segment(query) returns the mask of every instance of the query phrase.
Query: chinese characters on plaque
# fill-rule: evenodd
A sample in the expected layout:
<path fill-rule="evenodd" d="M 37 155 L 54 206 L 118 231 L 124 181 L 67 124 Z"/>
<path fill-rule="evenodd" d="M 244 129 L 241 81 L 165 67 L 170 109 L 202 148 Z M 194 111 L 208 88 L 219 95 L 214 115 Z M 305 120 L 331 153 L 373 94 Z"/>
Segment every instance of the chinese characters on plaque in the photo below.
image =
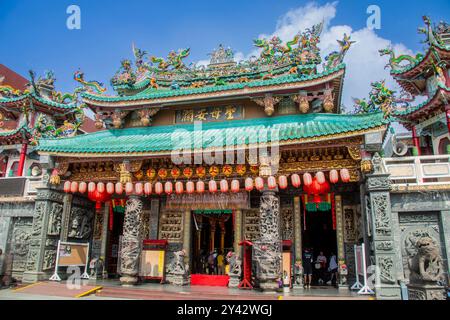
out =
<path fill-rule="evenodd" d="M 230 105 L 225 106 L 215 107 L 209 107 L 194 109 L 176 110 L 176 123 L 192 123 L 195 121 L 204 121 L 208 122 L 213 121 L 222 121 L 242 119 L 243 117 L 243 113 L 242 106 Z"/>

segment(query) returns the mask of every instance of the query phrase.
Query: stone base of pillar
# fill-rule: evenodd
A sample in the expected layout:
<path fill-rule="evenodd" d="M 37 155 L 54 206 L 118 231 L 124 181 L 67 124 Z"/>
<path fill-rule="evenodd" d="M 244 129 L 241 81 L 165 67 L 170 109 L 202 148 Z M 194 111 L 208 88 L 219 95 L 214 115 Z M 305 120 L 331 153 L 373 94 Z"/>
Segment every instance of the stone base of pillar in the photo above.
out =
<path fill-rule="evenodd" d="M 400 300 L 402 299 L 400 286 L 377 286 L 374 291 L 375 291 L 377 301 L 378 300 Z"/>
<path fill-rule="evenodd" d="M 138 281 L 138 277 L 130 276 L 123 276 L 119 279 L 120 281 L 122 286 L 132 286 L 136 285 Z"/>
<path fill-rule="evenodd" d="M 230 275 L 230 277 L 228 287 L 231 288 L 238 288 L 240 281 L 240 277 L 236 275 Z"/>
<path fill-rule="evenodd" d="M 181 275 L 167 274 L 166 277 L 166 282 L 170 284 L 178 286 L 182 286 L 189 285 L 190 283 L 190 276 Z"/>
<path fill-rule="evenodd" d="M 429 285 L 423 284 L 425 285 L 407 284 L 408 290 L 408 299 L 411 300 L 446 300 L 446 292 L 445 287 L 441 286 L 433 285 Z"/>
<path fill-rule="evenodd" d="M 269 282 L 270 281 L 265 282 L 261 281 L 260 284 L 260 288 L 262 291 L 269 292 L 282 292 L 284 288 L 280 288 L 279 285 L 278 281 L 274 280 Z"/>
<path fill-rule="evenodd" d="M 22 283 L 34 283 L 40 281 L 48 281 L 51 276 L 51 275 L 45 272 L 25 272 L 23 275 L 22 279 Z"/>
<path fill-rule="evenodd" d="M 349 291 L 350 289 L 348 285 L 346 284 L 339 284 L 338 286 L 338 290 L 341 291 Z"/>

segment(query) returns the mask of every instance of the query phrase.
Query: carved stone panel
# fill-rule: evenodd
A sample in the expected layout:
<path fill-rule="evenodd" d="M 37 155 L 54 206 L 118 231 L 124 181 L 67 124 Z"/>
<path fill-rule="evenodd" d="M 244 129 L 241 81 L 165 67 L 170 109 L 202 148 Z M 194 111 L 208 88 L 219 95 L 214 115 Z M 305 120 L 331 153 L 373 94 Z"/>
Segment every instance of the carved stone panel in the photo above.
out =
<path fill-rule="evenodd" d="M 392 233 L 391 218 L 391 214 L 389 205 L 388 201 L 390 196 L 386 193 L 376 193 L 372 195 L 372 200 L 371 204 L 372 210 L 374 216 L 375 224 L 375 233 L 380 236 L 390 236 Z"/>
<path fill-rule="evenodd" d="M 60 203 L 53 202 L 50 206 L 50 210 L 48 224 L 47 235 L 52 236 L 59 236 L 61 231 L 62 223 L 62 221 L 63 205 L 59 204 Z"/>
<path fill-rule="evenodd" d="M 183 224 L 182 226 L 183 218 L 183 212 L 179 211 L 161 210 L 160 222 L 159 239 L 164 239 L 170 242 L 182 242 L 183 230 Z"/>
<path fill-rule="evenodd" d="M 93 223 L 94 213 L 92 210 L 88 210 L 84 208 L 76 207 L 72 207 L 71 212 L 69 226 L 69 232 L 68 237 L 78 239 L 89 239 L 92 233 L 93 229 Z"/>
<path fill-rule="evenodd" d="M 282 222 L 281 220 L 282 235 L 282 239 L 285 240 L 289 240 L 293 241 L 294 239 L 294 220 L 293 209 L 290 207 L 289 207 L 282 208 L 281 213 Z"/>
<path fill-rule="evenodd" d="M 244 239 L 250 241 L 255 241 L 259 239 L 260 237 L 260 228 L 259 226 L 260 222 L 260 218 L 259 209 L 250 209 L 248 210 L 244 210 L 242 211 L 243 215 L 244 233 Z"/>
<path fill-rule="evenodd" d="M 16 218 L 14 222 L 13 231 L 11 237 L 11 248 L 13 259 L 12 273 L 20 272 L 24 272 L 26 270 L 26 266 L 27 258 L 29 250 L 31 235 L 32 227 L 32 218 Z"/>
<path fill-rule="evenodd" d="M 348 243 L 355 242 L 357 239 L 357 233 L 355 217 L 356 214 L 355 209 L 353 206 L 344 206 L 343 214 L 344 234 L 344 242 Z"/>
<path fill-rule="evenodd" d="M 399 213 L 399 219 L 401 235 L 400 236 L 401 248 L 403 271 L 405 279 L 411 283 L 431 283 L 439 285 L 445 285 L 446 273 L 447 269 L 443 260 L 443 244 L 441 238 L 441 234 L 438 214 L 434 212 L 415 212 L 411 213 Z"/>

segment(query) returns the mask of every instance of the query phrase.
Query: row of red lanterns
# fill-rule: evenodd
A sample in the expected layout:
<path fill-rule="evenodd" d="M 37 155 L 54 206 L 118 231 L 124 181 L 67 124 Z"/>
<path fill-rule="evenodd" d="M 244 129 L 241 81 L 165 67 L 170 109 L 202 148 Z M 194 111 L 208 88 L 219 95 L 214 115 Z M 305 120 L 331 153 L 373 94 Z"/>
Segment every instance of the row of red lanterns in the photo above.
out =
<path fill-rule="evenodd" d="M 115 194 L 123 194 L 124 191 L 126 194 L 147 195 L 154 193 L 158 195 L 175 193 L 180 194 L 184 193 L 191 194 L 195 192 L 200 193 L 205 192 L 205 187 L 206 183 L 200 180 L 196 182 L 188 181 L 185 184 L 180 181 L 173 183 L 169 181 L 164 183 L 160 182 L 153 183 L 147 182 L 144 183 L 140 182 L 135 183 L 129 182 L 124 185 L 119 182 L 115 184 L 111 182 L 105 184 L 102 182 L 96 183 L 92 182 L 88 183 L 84 182 L 66 181 L 64 185 L 64 191 L 74 193 L 78 192 L 83 194 L 87 191 L 90 193 L 96 191 L 100 193 Z M 239 180 L 232 180 L 230 185 L 225 178 L 218 183 L 214 180 L 208 181 L 208 191 L 214 193 L 219 191 L 225 193 L 230 191 L 235 193 L 240 191 L 240 184 Z M 277 188 L 284 189 L 288 188 L 288 178 L 282 175 L 277 178 L 273 176 L 267 177 L 267 185 L 268 189 L 272 190 Z M 245 190 L 249 192 L 255 189 L 261 191 L 265 188 L 264 178 L 260 177 L 253 178 L 249 177 L 245 179 L 244 186 Z M 303 176 L 303 184 L 307 187 L 311 186 L 315 180 L 321 185 L 327 181 L 323 172 L 317 172 L 313 180 L 312 174 L 306 173 Z M 348 169 L 342 169 L 339 174 L 337 170 L 331 170 L 329 176 L 330 182 L 334 184 L 338 182 L 340 175 L 342 182 L 349 182 L 350 176 Z M 294 187 L 298 188 L 302 185 L 302 180 L 298 174 L 291 174 L 291 182 Z"/>

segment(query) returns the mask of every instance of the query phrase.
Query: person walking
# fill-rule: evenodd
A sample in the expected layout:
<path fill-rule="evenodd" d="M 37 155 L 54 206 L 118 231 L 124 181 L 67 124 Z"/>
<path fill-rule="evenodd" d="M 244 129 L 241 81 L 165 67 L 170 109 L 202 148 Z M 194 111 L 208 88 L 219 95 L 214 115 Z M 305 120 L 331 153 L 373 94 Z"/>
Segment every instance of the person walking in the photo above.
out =
<path fill-rule="evenodd" d="M 220 251 L 217 257 L 217 261 L 218 273 L 220 275 L 224 275 L 225 273 L 224 255 L 223 255 L 222 251 Z"/>
<path fill-rule="evenodd" d="M 336 285 L 337 283 L 338 267 L 336 255 L 332 252 L 331 255 L 328 270 L 331 274 L 331 278 L 329 282 L 330 285 Z"/>
<path fill-rule="evenodd" d="M 319 273 L 318 277 L 320 278 L 318 280 L 319 284 L 323 284 L 325 282 L 324 280 L 325 272 L 327 264 L 327 259 L 322 250 L 320 252 L 315 263 L 319 265 L 319 270 L 318 268 Z"/>

